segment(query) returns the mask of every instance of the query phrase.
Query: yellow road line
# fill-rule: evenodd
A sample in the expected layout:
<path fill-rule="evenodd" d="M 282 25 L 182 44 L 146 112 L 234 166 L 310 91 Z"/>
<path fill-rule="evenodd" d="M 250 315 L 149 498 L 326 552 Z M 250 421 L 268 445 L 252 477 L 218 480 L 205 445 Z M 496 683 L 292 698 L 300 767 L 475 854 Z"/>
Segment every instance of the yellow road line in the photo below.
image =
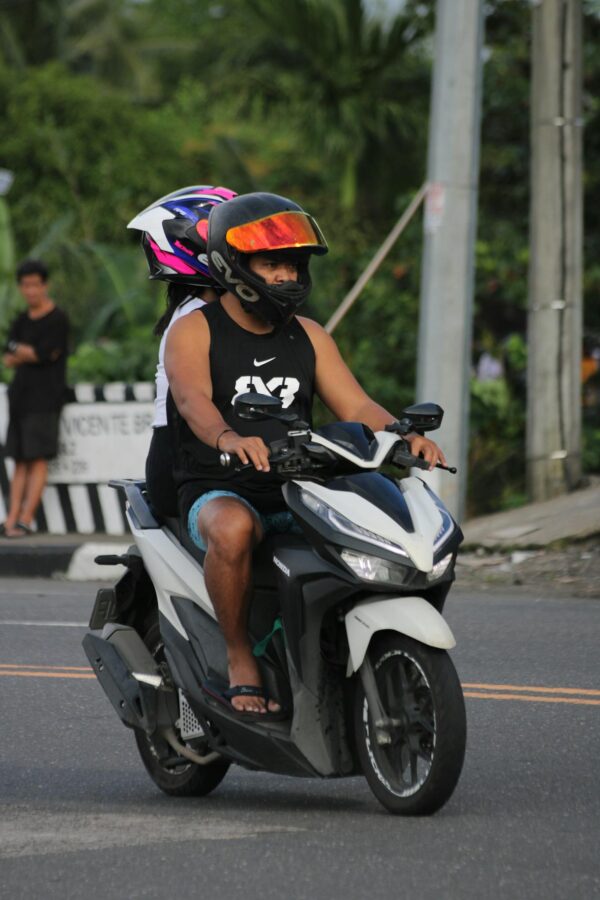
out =
<path fill-rule="evenodd" d="M 575 705 L 595 705 L 600 706 L 600 699 L 596 700 L 570 697 L 546 696 L 527 696 L 523 694 L 495 693 L 489 692 L 481 693 L 477 692 L 465 691 L 464 696 L 468 698 L 504 700 L 515 700 L 542 703 L 563 703 Z"/>
<path fill-rule="evenodd" d="M 512 691 L 522 691 L 530 693 L 534 693 L 538 692 L 547 693 L 584 695 L 596 696 L 600 697 L 600 690 L 590 689 L 565 688 L 526 686 L 507 684 L 462 683 L 463 688 L 470 689 Z"/>
<path fill-rule="evenodd" d="M 29 669 L 42 670 L 75 671 L 88 672 L 92 671 L 90 667 L 59 666 L 42 664 L 35 665 L 31 664 L 0 664 L 0 670 L 7 669 L 15 669 L 19 670 L 22 669 L 26 670 Z"/>
<path fill-rule="evenodd" d="M 13 677 L 27 677 L 50 678 L 77 679 L 93 679 L 97 676 L 93 674 L 52 672 L 36 671 L 15 671 L 0 671 L 0 676 Z"/>
<path fill-rule="evenodd" d="M 504 684 L 463 683 L 464 697 L 472 699 L 510 700 L 544 703 L 564 703 L 574 705 L 600 706 L 600 690 L 592 689 L 563 688 Z M 96 679 L 91 667 L 21 664 L 0 664 L 0 676 L 75 679 Z"/>

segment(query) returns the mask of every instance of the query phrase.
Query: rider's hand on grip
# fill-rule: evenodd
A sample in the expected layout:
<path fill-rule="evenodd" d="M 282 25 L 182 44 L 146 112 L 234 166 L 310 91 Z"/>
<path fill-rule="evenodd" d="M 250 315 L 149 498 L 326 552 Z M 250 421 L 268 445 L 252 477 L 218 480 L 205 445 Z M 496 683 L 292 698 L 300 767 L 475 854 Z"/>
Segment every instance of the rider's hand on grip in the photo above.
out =
<path fill-rule="evenodd" d="M 411 453 L 406 442 L 396 444 L 393 450 L 392 461 L 395 465 L 406 468 L 413 467 L 424 468 L 428 468 L 428 464 L 423 460 L 416 457 Z"/>
<path fill-rule="evenodd" d="M 230 456 L 236 455 L 243 466 L 252 465 L 258 471 L 266 472 L 270 471 L 269 458 L 269 449 L 260 437 L 242 437 L 234 431 L 226 431 L 219 440 L 219 449 L 222 457 L 226 454 Z M 221 458 L 221 464 L 224 464 Z"/>
<path fill-rule="evenodd" d="M 392 458 L 392 462 L 396 465 L 407 468 L 417 468 L 425 470 L 430 470 L 430 465 L 424 458 L 416 457 L 407 449 L 407 443 L 395 447 Z M 436 462 L 436 467 L 448 472 L 455 475 L 457 471 L 456 467 L 448 466 L 440 462 Z"/>
<path fill-rule="evenodd" d="M 441 469 L 447 466 L 446 460 L 444 454 L 437 444 L 424 436 L 416 433 L 405 435 L 405 441 L 409 444 L 410 452 L 415 456 L 420 458 L 427 463 L 425 466 L 419 464 L 417 467 L 431 470 L 438 465 Z"/>

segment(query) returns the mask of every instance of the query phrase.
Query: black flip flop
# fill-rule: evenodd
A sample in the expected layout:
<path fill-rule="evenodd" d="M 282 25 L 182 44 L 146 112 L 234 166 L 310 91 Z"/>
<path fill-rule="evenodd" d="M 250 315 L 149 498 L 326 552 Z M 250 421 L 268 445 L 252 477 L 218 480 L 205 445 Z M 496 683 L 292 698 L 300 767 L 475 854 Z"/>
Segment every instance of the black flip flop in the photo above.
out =
<path fill-rule="evenodd" d="M 202 685 L 203 692 L 212 699 L 217 701 L 241 720 L 257 722 L 281 721 L 289 718 L 289 713 L 283 708 L 277 712 L 256 713 L 238 710 L 231 704 L 231 699 L 238 696 L 261 697 L 267 705 L 269 698 L 264 688 L 254 685 L 238 685 L 224 689 L 222 684 L 212 680 L 207 680 Z"/>
<path fill-rule="evenodd" d="M 8 534 L 5 525 L 2 525 L 2 536 L 10 540 L 21 539 L 33 535 L 34 531 L 24 523 L 17 521 L 13 527 L 14 529 L 19 531 L 21 533 L 13 534 Z"/>
<path fill-rule="evenodd" d="M 34 530 L 23 522 L 19 520 L 18 522 L 17 520 L 15 527 L 16 527 L 22 530 L 27 534 L 34 534 Z"/>

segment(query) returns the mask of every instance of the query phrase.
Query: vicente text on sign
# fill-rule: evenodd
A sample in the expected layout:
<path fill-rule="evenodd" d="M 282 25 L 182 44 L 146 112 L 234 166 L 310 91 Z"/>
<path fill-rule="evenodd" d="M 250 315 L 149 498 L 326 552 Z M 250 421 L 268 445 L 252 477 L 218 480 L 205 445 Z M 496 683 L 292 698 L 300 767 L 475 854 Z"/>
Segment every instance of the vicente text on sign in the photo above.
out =
<path fill-rule="evenodd" d="M 106 482 L 115 478 L 143 478 L 145 461 L 151 436 L 151 425 L 153 417 L 153 403 L 109 403 L 69 404 L 63 408 L 59 436 L 59 456 L 49 464 L 49 483 L 73 483 Z"/>

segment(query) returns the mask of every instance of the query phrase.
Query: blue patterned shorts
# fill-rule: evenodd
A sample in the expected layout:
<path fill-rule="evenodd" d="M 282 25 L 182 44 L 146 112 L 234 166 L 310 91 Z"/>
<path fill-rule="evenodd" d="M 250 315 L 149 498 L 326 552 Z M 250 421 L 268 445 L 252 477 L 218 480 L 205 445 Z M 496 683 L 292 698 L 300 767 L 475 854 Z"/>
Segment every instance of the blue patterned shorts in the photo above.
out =
<path fill-rule="evenodd" d="M 290 512 L 284 511 L 268 514 L 261 514 L 254 508 L 250 502 L 234 492 L 222 490 L 212 490 L 198 497 L 189 510 L 187 526 L 189 535 L 196 546 L 203 551 L 208 550 L 198 530 L 198 516 L 200 511 L 206 503 L 219 497 L 232 497 L 247 506 L 260 522 L 265 536 L 276 533 L 290 533 L 301 534 L 302 532 Z"/>

